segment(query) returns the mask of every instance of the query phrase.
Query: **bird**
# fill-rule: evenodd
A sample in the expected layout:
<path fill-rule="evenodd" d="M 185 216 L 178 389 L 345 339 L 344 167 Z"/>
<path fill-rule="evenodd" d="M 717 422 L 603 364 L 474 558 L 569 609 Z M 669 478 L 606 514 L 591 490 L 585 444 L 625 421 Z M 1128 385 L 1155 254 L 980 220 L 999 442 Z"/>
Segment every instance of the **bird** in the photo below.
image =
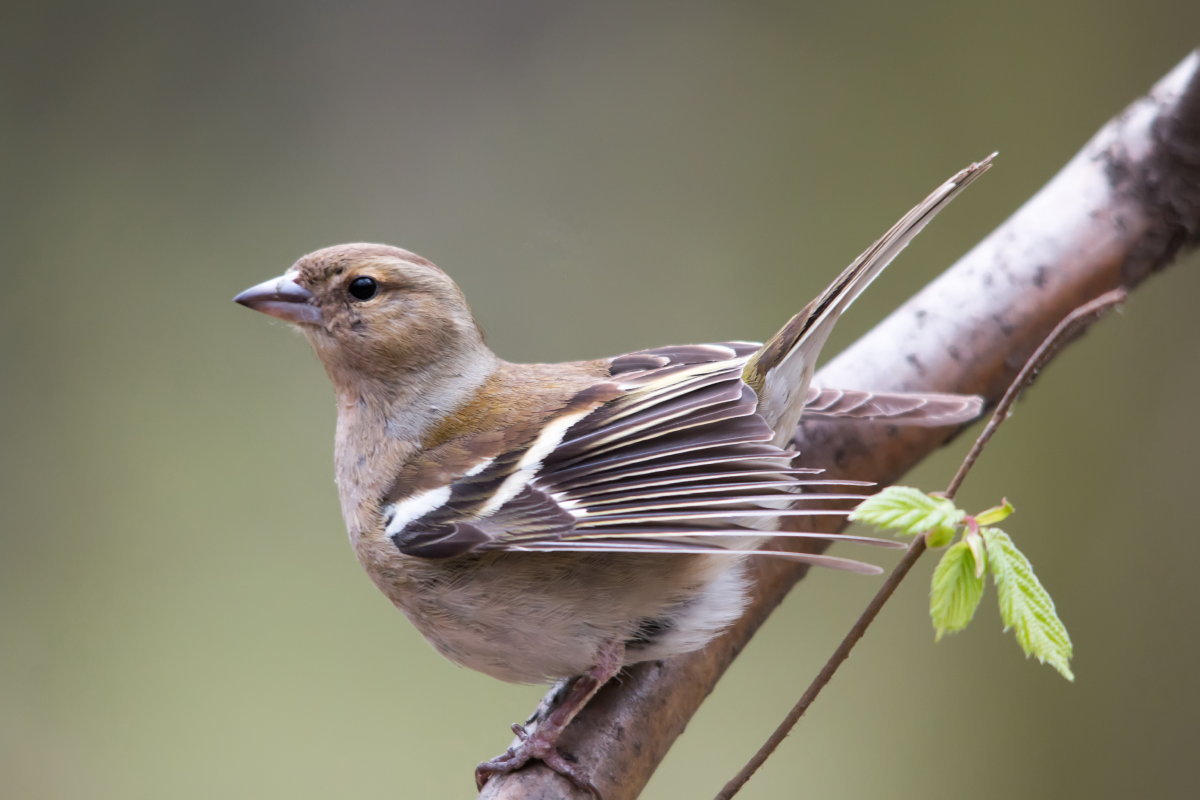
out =
<path fill-rule="evenodd" d="M 650 348 L 609 358 L 550 364 L 505 362 L 489 348 L 460 288 L 435 264 L 402 248 L 370 243 L 341 244 L 306 254 L 282 274 L 237 294 L 235 302 L 292 324 L 304 334 L 333 384 L 336 401 L 335 474 L 342 513 L 354 551 L 373 582 L 444 657 L 506 682 L 563 684 L 553 708 L 525 726 L 516 725 L 517 741 L 505 753 L 476 767 L 476 785 L 538 759 L 578 785 L 596 792 L 583 769 L 556 749 L 558 736 L 601 686 L 628 665 L 697 650 L 725 629 L 743 612 L 749 588 L 746 559 L 764 554 L 852 572 L 877 573 L 878 567 L 849 558 L 762 545 L 778 536 L 888 545 L 892 542 L 860 536 L 780 530 L 780 519 L 849 513 L 835 501 L 857 499 L 865 482 L 827 480 L 816 467 L 798 465 L 793 439 L 800 417 L 954 426 L 976 418 L 983 404 L 978 396 L 832 389 L 811 385 L 818 354 L 842 313 L 936 214 L 992 165 L 991 156 L 960 171 L 913 208 L 763 345 L 741 341 Z"/>

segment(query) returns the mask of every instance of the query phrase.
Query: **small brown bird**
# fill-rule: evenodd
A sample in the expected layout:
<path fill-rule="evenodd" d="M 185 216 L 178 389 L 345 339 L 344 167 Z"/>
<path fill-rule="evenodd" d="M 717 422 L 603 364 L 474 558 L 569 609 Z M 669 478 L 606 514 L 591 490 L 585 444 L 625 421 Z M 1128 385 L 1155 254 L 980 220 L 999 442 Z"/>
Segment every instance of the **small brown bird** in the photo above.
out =
<path fill-rule="evenodd" d="M 818 470 L 796 467 L 791 442 L 800 415 L 951 426 L 976 417 L 982 403 L 974 397 L 823 390 L 809 386 L 818 353 L 839 316 L 938 211 L 990 166 L 990 158 L 966 168 L 915 207 L 764 346 L 740 342 L 662 347 L 606 359 L 556 364 L 517 364 L 503 361 L 488 348 L 459 288 L 432 263 L 408 251 L 379 244 L 345 244 L 307 254 L 283 275 L 239 293 L 236 302 L 297 325 L 312 345 L 334 384 L 338 408 L 335 465 L 342 510 L 357 557 L 379 588 L 446 658 L 509 682 L 543 682 L 575 677 L 554 709 L 506 753 L 477 767 L 477 782 L 537 758 L 585 787 L 588 779 L 555 749 L 558 735 L 595 692 L 625 665 L 697 650 L 738 618 L 748 593 L 743 560 L 769 538 L 777 535 L 882 543 L 865 537 L 778 531 L 779 517 L 843 513 L 826 501 L 855 496 L 805 493 L 809 485 L 864 485 L 819 479 Z M 874 572 L 870 565 L 829 555 L 768 551 L 820 566 Z"/>

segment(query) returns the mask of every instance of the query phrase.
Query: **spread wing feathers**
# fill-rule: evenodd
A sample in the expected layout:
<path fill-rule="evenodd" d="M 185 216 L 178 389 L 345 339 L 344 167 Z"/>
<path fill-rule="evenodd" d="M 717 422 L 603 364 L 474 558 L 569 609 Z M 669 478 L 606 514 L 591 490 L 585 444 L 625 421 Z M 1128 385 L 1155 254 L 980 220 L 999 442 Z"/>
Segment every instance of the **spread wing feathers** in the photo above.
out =
<path fill-rule="evenodd" d="M 614 359 L 605 391 L 590 387 L 580 397 L 600 398 L 581 405 L 573 401 L 530 442 L 483 463 L 448 486 L 398 501 L 385 509 L 386 531 L 402 552 L 433 559 L 475 551 L 724 553 L 742 555 L 767 536 L 836 539 L 895 546 L 893 542 L 865 537 L 772 530 L 772 520 L 781 516 L 846 515 L 849 501 L 861 499 L 853 490 L 870 484 L 811 477 L 820 471 L 793 467 L 794 452 L 771 445 L 774 433 L 757 412 L 758 395 L 741 380 L 745 361 L 757 345 L 734 343 L 647 350 Z M 831 556 L 758 550 L 823 566 L 874 572 L 873 566 Z M 801 493 L 821 486 L 823 493 Z"/>
<path fill-rule="evenodd" d="M 819 353 L 838 318 L 930 221 L 967 186 L 990 168 L 993 155 L 960 171 L 908 212 L 879 239 L 853 261 L 824 291 L 791 319 L 747 364 L 745 378 L 761 397 L 761 413 L 779 435 L 774 441 L 782 446 L 789 441 L 804 409 L 804 403 Z"/>
<path fill-rule="evenodd" d="M 930 427 L 959 425 L 977 418 L 982 411 L 983 401 L 980 396 L 930 393 L 896 393 L 833 389 L 810 387 L 804 410 L 804 418 L 853 420 Z"/>

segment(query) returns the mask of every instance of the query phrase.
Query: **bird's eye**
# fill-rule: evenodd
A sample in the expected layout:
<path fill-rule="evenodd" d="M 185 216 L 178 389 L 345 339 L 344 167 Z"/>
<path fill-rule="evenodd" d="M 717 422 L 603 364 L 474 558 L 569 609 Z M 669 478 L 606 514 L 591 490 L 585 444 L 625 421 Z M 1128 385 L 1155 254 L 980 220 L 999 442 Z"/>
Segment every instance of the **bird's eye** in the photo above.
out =
<path fill-rule="evenodd" d="M 378 288 L 377 282 L 372 277 L 360 276 L 351 281 L 348 285 L 347 290 L 352 297 L 358 300 L 363 301 L 369 300 L 377 294 Z"/>

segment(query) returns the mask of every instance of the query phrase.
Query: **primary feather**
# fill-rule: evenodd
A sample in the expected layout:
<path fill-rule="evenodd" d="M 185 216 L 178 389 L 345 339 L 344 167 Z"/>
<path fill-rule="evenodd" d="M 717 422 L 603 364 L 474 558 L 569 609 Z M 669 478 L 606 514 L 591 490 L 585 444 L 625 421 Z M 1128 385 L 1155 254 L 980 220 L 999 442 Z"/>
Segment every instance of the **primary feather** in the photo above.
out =
<path fill-rule="evenodd" d="M 990 168 L 993 155 L 962 170 L 942 185 L 906 214 L 870 247 L 861 254 L 819 295 L 799 312 L 751 358 L 746 367 L 745 379 L 760 395 L 763 416 L 776 432 L 775 443 L 783 445 L 788 442 L 805 408 L 818 356 L 838 318 L 933 218 L 964 189 Z"/>

